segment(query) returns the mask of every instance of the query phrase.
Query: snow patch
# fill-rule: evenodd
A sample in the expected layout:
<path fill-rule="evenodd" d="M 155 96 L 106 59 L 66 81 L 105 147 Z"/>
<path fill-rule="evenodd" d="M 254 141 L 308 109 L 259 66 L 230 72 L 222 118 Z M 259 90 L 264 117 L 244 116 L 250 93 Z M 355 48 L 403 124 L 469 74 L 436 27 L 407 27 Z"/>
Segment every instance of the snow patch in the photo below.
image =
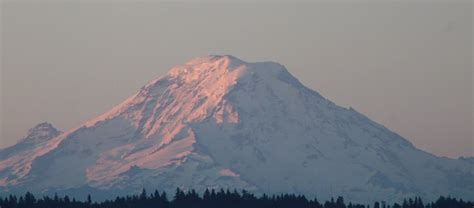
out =
<path fill-rule="evenodd" d="M 239 177 L 240 175 L 234 172 L 229 169 L 223 169 L 219 171 L 219 173 L 221 176 L 228 177 Z"/>

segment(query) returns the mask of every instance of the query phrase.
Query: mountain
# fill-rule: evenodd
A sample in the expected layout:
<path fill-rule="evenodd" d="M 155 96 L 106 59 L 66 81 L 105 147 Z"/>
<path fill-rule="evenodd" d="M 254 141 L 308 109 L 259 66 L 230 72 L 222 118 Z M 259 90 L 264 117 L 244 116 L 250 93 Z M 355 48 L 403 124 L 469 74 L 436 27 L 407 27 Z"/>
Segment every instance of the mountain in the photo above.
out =
<path fill-rule="evenodd" d="M 461 197 L 468 200 L 474 200 L 474 176 L 473 163 L 467 160 L 438 157 L 418 149 L 402 137 L 354 110 L 341 107 L 326 99 L 316 92 L 304 86 L 281 65 L 273 62 L 248 63 L 231 56 L 207 56 L 193 59 L 182 65 L 175 66 L 165 75 L 144 86 L 134 95 L 104 114 L 62 134 L 54 133 L 41 139 L 26 151 L 19 147 L 26 140 L 0 152 L 0 185 L 5 193 L 28 190 L 35 192 L 62 191 L 76 193 L 94 190 L 112 193 L 139 192 L 142 188 L 172 191 L 177 187 L 185 189 L 192 188 L 202 191 L 206 188 L 219 188 L 244 189 L 257 193 L 296 193 L 324 199 L 339 195 L 356 202 L 367 202 L 375 200 L 399 200 L 404 197 L 419 196 L 430 199 L 443 195 Z"/>
<path fill-rule="evenodd" d="M 44 122 L 37 125 L 29 130 L 25 138 L 21 139 L 18 143 L 13 146 L 4 149 L 0 149 L 0 181 L 1 187 L 8 183 L 9 184 L 13 185 L 17 183 L 16 178 L 23 177 L 28 174 L 27 165 L 28 167 L 28 162 L 25 163 L 24 159 L 34 157 L 34 155 L 39 154 L 39 149 L 48 144 L 50 140 L 60 135 L 62 133 L 56 129 L 52 124 Z"/>
<path fill-rule="evenodd" d="M 42 145 L 46 143 L 51 139 L 62 133 L 56 129 L 51 123 L 43 122 L 28 130 L 26 137 L 22 139 L 15 145 L 8 148 L 2 149 L 0 152 L 0 160 L 4 160 L 12 157 L 16 155 L 20 155 L 21 153 L 26 154 L 27 151 L 32 151 L 37 147 Z"/>

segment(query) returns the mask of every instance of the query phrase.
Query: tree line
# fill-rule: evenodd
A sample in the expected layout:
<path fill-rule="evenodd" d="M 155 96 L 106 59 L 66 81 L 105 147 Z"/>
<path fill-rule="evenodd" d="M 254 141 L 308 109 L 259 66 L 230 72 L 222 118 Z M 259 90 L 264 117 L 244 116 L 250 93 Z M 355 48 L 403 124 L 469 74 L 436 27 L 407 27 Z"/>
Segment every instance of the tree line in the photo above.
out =
<path fill-rule="evenodd" d="M 323 202 L 316 199 L 308 199 L 302 195 L 287 194 L 275 195 L 270 196 L 265 194 L 261 196 L 256 196 L 249 192 L 244 190 L 240 192 L 220 189 L 219 191 L 207 189 L 202 195 L 198 194 L 194 189 L 186 192 L 178 188 L 172 198 L 169 198 L 165 192 L 155 191 L 149 195 L 144 189 L 139 195 L 130 195 L 121 197 L 117 197 L 113 200 L 108 200 L 100 202 L 94 202 L 89 194 L 86 200 L 77 200 L 66 195 L 61 197 L 56 194 L 53 197 L 45 196 L 37 198 L 29 192 L 21 196 L 12 195 L 5 197 L 0 197 L 0 208 L 474 208 L 474 202 L 465 201 L 450 197 L 439 197 L 436 201 L 428 203 L 424 203 L 420 197 L 406 199 L 403 202 L 390 204 L 383 202 L 376 202 L 372 204 L 357 204 L 345 202 L 343 197 L 332 198 Z"/>

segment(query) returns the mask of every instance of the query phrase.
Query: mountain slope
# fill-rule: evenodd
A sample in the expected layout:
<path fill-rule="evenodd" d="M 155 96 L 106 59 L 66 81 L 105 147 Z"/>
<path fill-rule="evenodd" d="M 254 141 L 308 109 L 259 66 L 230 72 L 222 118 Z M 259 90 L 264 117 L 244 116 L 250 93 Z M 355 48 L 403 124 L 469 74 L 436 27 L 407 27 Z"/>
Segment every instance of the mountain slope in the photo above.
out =
<path fill-rule="evenodd" d="M 49 123 L 44 122 L 37 125 L 29 130 L 26 137 L 22 139 L 15 145 L 4 149 L 0 149 L 0 184 L 9 184 L 13 185 L 17 183 L 16 178 L 24 177 L 28 172 L 30 167 L 29 167 L 27 159 L 35 157 L 41 153 L 40 149 L 44 148 L 48 143 L 52 139 L 60 135 L 61 133 Z"/>
<path fill-rule="evenodd" d="M 232 188 L 269 193 L 293 192 L 323 198 L 342 194 L 349 200 L 359 201 L 397 199 L 408 196 L 420 195 L 431 199 L 440 195 L 450 195 L 473 199 L 470 193 L 474 192 L 474 173 L 471 162 L 437 157 L 417 149 L 408 141 L 357 112 L 337 106 L 317 93 L 305 87 L 280 64 L 269 62 L 248 63 L 231 56 L 209 56 L 194 59 L 172 68 L 168 74 L 144 86 L 139 92 L 108 112 L 42 144 L 31 154 L 1 158 L 0 165 L 0 185 L 9 190 L 20 190 L 29 189 L 35 191 L 76 189 L 86 186 L 104 190 L 118 190 L 137 191 L 143 188 L 157 188 L 171 191 L 178 187 L 202 190 L 206 188 Z M 22 157 L 22 161 L 15 164 L 11 157 Z"/>

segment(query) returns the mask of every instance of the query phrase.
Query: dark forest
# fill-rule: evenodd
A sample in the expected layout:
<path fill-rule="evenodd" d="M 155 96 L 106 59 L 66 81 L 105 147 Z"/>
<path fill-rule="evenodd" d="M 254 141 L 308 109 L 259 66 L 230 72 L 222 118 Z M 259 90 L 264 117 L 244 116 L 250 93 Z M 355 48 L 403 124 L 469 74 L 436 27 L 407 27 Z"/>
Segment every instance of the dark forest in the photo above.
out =
<path fill-rule="evenodd" d="M 30 193 L 20 196 L 12 195 L 4 197 L 0 197 L 0 208 L 470 208 L 474 207 L 474 202 L 469 202 L 454 198 L 441 196 L 436 201 L 425 203 L 420 197 L 406 199 L 397 203 L 389 204 L 382 201 L 369 204 L 355 204 L 350 202 L 346 202 L 343 197 L 338 197 L 325 201 L 318 201 L 318 199 L 309 199 L 304 196 L 291 194 L 269 195 L 256 196 L 246 191 L 212 190 L 207 190 L 202 194 L 198 194 L 195 190 L 185 191 L 177 189 L 174 196 L 170 198 L 165 192 L 155 191 L 149 195 L 145 189 L 138 195 L 130 195 L 100 202 L 93 201 L 93 196 L 89 195 L 86 200 L 82 201 L 68 196 L 58 196 L 57 194 L 52 197 L 46 196 L 39 198 Z"/>

